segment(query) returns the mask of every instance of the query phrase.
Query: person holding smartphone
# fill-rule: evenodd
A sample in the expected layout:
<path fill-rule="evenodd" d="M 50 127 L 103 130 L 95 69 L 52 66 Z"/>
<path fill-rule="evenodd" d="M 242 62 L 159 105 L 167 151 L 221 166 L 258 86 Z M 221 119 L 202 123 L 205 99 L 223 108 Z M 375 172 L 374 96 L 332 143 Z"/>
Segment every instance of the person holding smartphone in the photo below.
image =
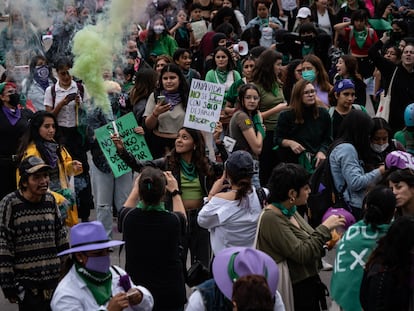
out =
<path fill-rule="evenodd" d="M 174 147 L 179 129 L 183 126 L 188 95 L 189 87 L 179 67 L 174 64 L 169 64 L 162 69 L 159 81 L 159 87 L 149 96 L 143 116 L 146 129 L 153 131 L 153 138 L 149 143 L 150 150 L 154 158 L 159 158 L 163 156 Z"/>

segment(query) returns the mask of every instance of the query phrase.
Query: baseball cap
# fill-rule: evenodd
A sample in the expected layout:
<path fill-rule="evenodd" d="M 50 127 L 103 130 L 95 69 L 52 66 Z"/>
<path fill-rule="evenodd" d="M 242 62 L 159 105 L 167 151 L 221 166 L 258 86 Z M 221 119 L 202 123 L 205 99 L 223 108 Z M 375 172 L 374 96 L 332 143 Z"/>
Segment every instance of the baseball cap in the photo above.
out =
<path fill-rule="evenodd" d="M 347 89 L 355 89 L 355 86 L 353 82 L 349 79 L 341 79 L 343 80 L 338 80 L 336 83 L 335 81 L 334 90 L 337 93 L 339 93 Z"/>
<path fill-rule="evenodd" d="M 307 7 L 303 7 L 299 9 L 297 16 L 297 18 L 307 18 L 311 16 L 311 12 L 309 8 Z"/>
<path fill-rule="evenodd" d="M 34 156 L 30 156 L 24 159 L 23 159 L 19 166 L 19 172 L 21 176 L 26 175 L 31 175 L 36 173 L 40 171 L 46 171 L 51 169 L 51 166 L 47 165 L 41 158 Z"/>
<path fill-rule="evenodd" d="M 245 151 L 241 150 L 237 150 L 230 155 L 225 163 L 225 170 L 232 175 L 237 176 L 250 176 L 255 173 L 254 168 L 254 162 L 251 154 Z"/>

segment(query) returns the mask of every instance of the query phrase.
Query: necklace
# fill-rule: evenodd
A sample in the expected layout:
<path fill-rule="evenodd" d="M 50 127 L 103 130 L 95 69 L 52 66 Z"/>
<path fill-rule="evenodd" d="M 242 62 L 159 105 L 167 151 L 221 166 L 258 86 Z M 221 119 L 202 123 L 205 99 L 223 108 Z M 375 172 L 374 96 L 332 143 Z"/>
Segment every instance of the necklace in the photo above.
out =
<path fill-rule="evenodd" d="M 295 213 L 297 209 L 297 207 L 295 206 L 293 206 L 289 209 L 288 209 L 281 204 L 282 203 L 272 202 L 271 205 L 279 209 L 282 213 L 282 214 L 286 216 L 290 219 Z"/>
<path fill-rule="evenodd" d="M 188 163 L 182 159 L 180 159 L 180 166 L 184 175 L 190 182 L 192 181 L 198 176 L 195 165 L 192 163 Z"/>

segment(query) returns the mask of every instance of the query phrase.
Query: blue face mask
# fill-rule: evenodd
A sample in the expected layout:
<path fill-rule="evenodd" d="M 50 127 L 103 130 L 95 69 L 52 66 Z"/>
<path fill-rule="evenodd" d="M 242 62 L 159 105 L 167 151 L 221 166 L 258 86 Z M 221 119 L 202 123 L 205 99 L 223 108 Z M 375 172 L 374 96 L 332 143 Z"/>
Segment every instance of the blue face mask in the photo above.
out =
<path fill-rule="evenodd" d="M 303 79 L 308 81 L 310 82 L 314 82 L 316 78 L 316 74 L 314 70 L 305 70 L 307 71 L 302 71 L 302 77 Z"/>
<path fill-rule="evenodd" d="M 107 256 L 92 257 L 88 257 L 88 259 L 85 265 L 86 268 L 93 271 L 103 273 L 108 273 L 110 268 L 110 255 L 105 255 Z"/>

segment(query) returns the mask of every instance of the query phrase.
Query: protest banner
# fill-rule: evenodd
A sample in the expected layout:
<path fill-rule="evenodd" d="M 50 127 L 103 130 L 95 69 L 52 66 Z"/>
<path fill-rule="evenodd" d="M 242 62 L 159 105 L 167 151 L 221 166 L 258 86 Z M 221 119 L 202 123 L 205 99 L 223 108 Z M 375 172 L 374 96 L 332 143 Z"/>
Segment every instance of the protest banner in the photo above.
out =
<path fill-rule="evenodd" d="M 115 177 L 118 177 L 131 171 L 131 169 L 119 156 L 116 151 L 116 148 L 110 137 L 112 133 L 117 133 L 122 138 L 125 148 L 135 156 L 139 160 L 151 160 L 153 159 L 143 135 L 137 134 L 133 130 L 138 126 L 135 118 L 132 112 L 131 112 L 118 119 L 103 126 L 95 130 L 95 136 L 112 170 Z"/>
<path fill-rule="evenodd" d="M 192 79 L 184 123 L 185 127 L 193 128 L 210 133 L 213 133 L 217 122 L 219 120 L 224 98 L 225 86 L 221 84 L 208 82 L 196 79 Z"/>

